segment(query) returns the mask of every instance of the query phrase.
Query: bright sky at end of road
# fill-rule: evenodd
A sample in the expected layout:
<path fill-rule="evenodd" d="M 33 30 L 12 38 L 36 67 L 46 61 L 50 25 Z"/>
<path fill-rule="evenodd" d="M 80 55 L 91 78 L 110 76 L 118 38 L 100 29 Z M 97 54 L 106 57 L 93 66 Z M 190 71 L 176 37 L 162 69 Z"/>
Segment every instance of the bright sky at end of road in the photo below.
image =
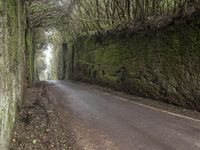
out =
<path fill-rule="evenodd" d="M 44 52 L 45 56 L 45 61 L 47 65 L 50 65 L 50 62 L 52 58 L 52 45 L 50 44 L 48 44 L 47 48 Z"/>
<path fill-rule="evenodd" d="M 45 51 L 44 50 L 45 58 L 45 63 L 47 66 L 46 70 L 45 71 L 45 80 L 48 80 L 48 75 L 51 71 L 51 65 L 52 57 L 53 49 L 53 45 L 52 44 L 48 44 L 48 45 Z"/>

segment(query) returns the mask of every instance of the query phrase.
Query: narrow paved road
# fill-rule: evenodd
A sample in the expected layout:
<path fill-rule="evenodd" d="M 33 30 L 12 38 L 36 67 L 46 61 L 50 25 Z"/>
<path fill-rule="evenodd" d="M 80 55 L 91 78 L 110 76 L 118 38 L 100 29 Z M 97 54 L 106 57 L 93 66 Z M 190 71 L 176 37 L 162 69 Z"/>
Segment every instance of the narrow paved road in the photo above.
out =
<path fill-rule="evenodd" d="M 200 121 L 182 117 L 152 109 L 141 105 L 138 105 L 122 97 L 117 96 L 113 94 L 87 84 L 77 82 L 65 81 L 50 81 L 43 84 L 48 88 L 49 96 L 56 107 L 63 123 L 70 121 L 72 125 L 71 127 L 80 149 L 109 150 L 200 150 Z M 74 119 L 69 120 L 69 116 Z"/>

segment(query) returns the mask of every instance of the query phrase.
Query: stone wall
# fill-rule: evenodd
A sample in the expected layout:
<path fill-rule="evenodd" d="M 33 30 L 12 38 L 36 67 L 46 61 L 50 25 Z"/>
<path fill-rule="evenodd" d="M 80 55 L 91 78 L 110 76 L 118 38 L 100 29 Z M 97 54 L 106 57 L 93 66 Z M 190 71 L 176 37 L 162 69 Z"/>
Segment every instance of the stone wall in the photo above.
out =
<path fill-rule="evenodd" d="M 199 14 L 195 14 L 189 21 L 183 20 L 174 25 L 158 31 L 144 31 L 139 33 L 131 32 L 126 30 L 118 32 L 112 32 L 89 37 L 83 37 L 76 40 L 73 44 L 72 48 L 67 53 L 67 62 L 68 78 L 76 80 L 80 80 L 102 85 L 136 95 L 147 97 L 189 108 L 195 109 L 200 111 L 200 29 Z"/>
<path fill-rule="evenodd" d="M 22 102 L 23 97 L 26 86 L 26 81 L 30 75 L 26 74 L 27 71 L 30 67 L 30 61 L 29 56 L 31 55 L 30 48 L 28 50 L 28 46 L 31 42 L 29 38 L 25 39 L 26 36 L 31 37 L 27 35 L 30 33 L 25 34 L 26 28 L 25 30 L 26 24 L 25 9 L 24 4 L 22 0 L 0 0 L 0 150 L 8 150 L 9 143 L 12 133 L 16 116 L 17 108 L 19 108 Z"/>

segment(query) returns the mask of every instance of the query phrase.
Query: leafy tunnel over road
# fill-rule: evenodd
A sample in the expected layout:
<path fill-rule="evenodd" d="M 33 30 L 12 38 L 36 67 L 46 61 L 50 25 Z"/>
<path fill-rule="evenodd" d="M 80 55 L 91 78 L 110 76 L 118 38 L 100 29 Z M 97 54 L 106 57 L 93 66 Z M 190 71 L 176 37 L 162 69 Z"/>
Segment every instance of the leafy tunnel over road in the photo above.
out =
<path fill-rule="evenodd" d="M 28 102 L 28 98 L 27 91 L 32 89 L 33 83 L 38 80 L 41 73 L 47 67 L 43 64 L 43 51 L 49 44 L 53 45 L 53 58 L 50 65 L 51 71 L 51 75 L 46 74 L 44 78 L 68 80 L 68 79 L 82 81 L 96 84 L 135 95 L 146 97 L 171 104 L 170 107 L 179 106 L 199 111 L 200 109 L 200 50 L 200 33 L 199 29 L 200 5 L 199 0 L 125 0 L 123 1 L 117 0 L 17 0 L 0 0 L 0 109 L 0 149 L 7 150 L 13 132 L 14 124 L 20 110 L 24 110 L 22 104 Z M 97 133 L 96 138 L 92 139 L 89 135 L 85 144 L 82 135 L 75 135 L 73 141 L 79 141 L 78 145 L 81 148 L 90 143 L 86 149 L 98 149 L 97 145 L 103 145 L 100 149 L 110 145 L 112 149 L 124 147 L 129 150 L 133 145 L 125 141 L 121 141 L 122 145 L 118 145 L 119 138 L 118 133 L 127 133 L 126 129 L 134 132 L 132 142 L 126 135 L 124 138 L 138 146 L 138 149 L 147 149 L 152 142 L 152 149 L 157 146 L 164 149 L 172 149 L 178 147 L 184 149 L 188 146 L 180 143 L 191 143 L 192 149 L 199 148 L 199 143 L 195 140 L 200 138 L 192 131 L 200 131 L 194 122 L 184 125 L 180 123 L 182 119 L 171 116 L 168 118 L 172 123 L 168 126 L 163 125 L 165 130 L 169 129 L 169 136 L 176 137 L 180 140 L 175 145 L 166 138 L 164 142 L 157 139 L 153 133 L 149 133 L 146 129 L 151 127 L 150 123 L 145 127 L 140 129 L 138 124 L 130 120 L 132 111 L 137 110 L 135 105 L 130 108 L 123 103 L 117 104 L 119 99 L 106 92 L 108 97 L 102 96 L 94 98 L 93 93 L 85 92 L 79 88 L 80 83 L 75 84 L 63 81 L 54 83 L 50 86 L 48 82 L 39 84 L 39 95 L 45 95 L 43 92 L 49 89 L 54 90 L 56 96 L 59 90 L 62 94 L 58 99 L 65 101 L 63 108 L 67 110 L 66 105 L 73 111 L 81 118 L 89 121 L 94 128 L 100 128 L 101 132 L 105 132 L 104 128 L 94 125 L 96 120 L 101 126 L 102 120 L 97 118 L 105 117 L 105 113 L 112 116 L 111 123 L 105 118 L 108 127 L 108 137 Z M 138 116 L 142 115 L 143 120 L 135 121 L 141 123 L 147 121 L 148 119 L 144 109 L 140 107 L 143 111 L 132 119 L 138 120 Z M 112 130 L 109 128 L 114 121 L 123 127 L 116 126 L 116 130 L 121 130 L 115 135 L 109 134 Z M 153 140 L 145 139 L 147 143 L 141 146 L 138 141 L 141 137 L 149 135 Z M 174 128 L 179 129 L 185 138 L 179 137 L 171 132 Z M 163 120 L 152 120 L 156 131 L 160 129 L 158 124 Z M 67 95 L 63 94 L 60 86 L 72 92 Z M 35 104 L 34 99 L 31 103 L 38 108 L 43 108 L 37 100 Z M 115 111 L 115 109 L 123 112 L 127 109 L 126 115 L 122 116 Z M 44 37 L 46 33 L 52 33 L 54 30 L 56 34 L 53 36 Z M 83 135 L 94 132 L 87 127 Z M 120 97 L 121 102 L 130 102 L 126 98 Z M 152 119 L 156 116 L 154 110 L 151 115 Z M 72 99 L 64 98 L 71 94 Z M 89 114 L 94 115 L 96 118 L 87 116 Z M 138 131 L 137 133 L 133 131 L 134 126 Z M 39 143 L 33 139 L 32 144 Z M 52 144 L 55 150 L 57 145 Z M 113 101 L 113 106 L 108 100 Z M 25 113 L 25 118 L 30 115 Z M 80 92 L 76 96 L 75 91 Z M 13 140 L 14 144 L 20 144 Z M 46 96 L 38 98 L 41 100 Z M 77 127 L 81 133 L 82 129 Z M 53 111 L 58 112 L 59 108 Z M 124 121 L 126 124 L 119 124 Z M 147 101 L 151 104 L 151 99 Z M 124 105 L 124 110 L 120 109 Z M 109 110 L 114 113 L 109 114 Z M 191 112 L 197 116 L 196 112 Z M 86 111 L 87 107 L 90 112 Z"/>

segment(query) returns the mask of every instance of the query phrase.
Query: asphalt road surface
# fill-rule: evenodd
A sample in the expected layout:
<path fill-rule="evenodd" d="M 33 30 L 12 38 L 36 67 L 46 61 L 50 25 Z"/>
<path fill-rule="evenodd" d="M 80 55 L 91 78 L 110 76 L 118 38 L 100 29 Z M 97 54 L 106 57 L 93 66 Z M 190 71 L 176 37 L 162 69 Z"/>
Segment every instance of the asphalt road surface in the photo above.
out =
<path fill-rule="evenodd" d="M 67 81 L 48 81 L 43 83 L 48 89 L 49 96 L 56 107 L 63 124 L 70 122 L 71 126 L 71 130 L 73 133 L 77 143 L 81 149 L 92 150 L 200 150 L 200 121 L 171 113 L 163 112 L 141 104 L 136 103 L 118 95 L 118 96 L 112 93 L 92 85 L 77 82 Z"/>

